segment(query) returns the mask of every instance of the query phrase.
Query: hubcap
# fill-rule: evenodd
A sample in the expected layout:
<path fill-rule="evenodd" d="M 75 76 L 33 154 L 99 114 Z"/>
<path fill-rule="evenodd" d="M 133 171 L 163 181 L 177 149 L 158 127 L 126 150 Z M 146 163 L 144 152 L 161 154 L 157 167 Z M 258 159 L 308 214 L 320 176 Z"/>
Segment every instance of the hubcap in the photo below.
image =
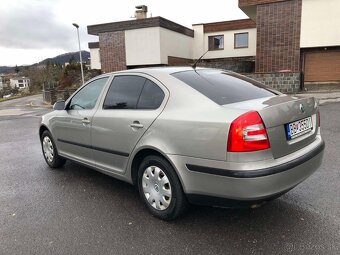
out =
<path fill-rule="evenodd" d="M 171 200 L 172 194 L 171 186 L 168 178 L 165 174 L 159 167 L 154 166 L 150 166 L 144 170 L 142 181 L 142 186 L 144 195 L 150 205 L 154 208 L 158 210 L 163 210 L 167 209 L 170 204 Z"/>
<path fill-rule="evenodd" d="M 54 158 L 54 154 L 53 145 L 51 139 L 47 136 L 46 135 L 43 139 L 43 149 L 44 155 L 46 159 L 49 163 L 52 163 Z"/>

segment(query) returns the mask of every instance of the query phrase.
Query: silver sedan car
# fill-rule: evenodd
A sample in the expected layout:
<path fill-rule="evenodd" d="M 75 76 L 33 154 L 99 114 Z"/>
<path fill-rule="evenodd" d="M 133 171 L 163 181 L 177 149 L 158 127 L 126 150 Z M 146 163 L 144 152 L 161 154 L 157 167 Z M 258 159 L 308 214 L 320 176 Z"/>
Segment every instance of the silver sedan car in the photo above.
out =
<path fill-rule="evenodd" d="M 54 106 L 54 111 L 43 116 L 41 121 L 39 133 L 44 157 L 48 165 L 52 168 L 62 167 L 67 159 L 77 162 L 119 179 L 137 186 L 142 200 L 153 215 L 166 220 L 174 219 L 184 212 L 189 203 L 223 206 L 246 205 L 254 206 L 280 196 L 300 183 L 313 173 L 321 164 L 325 145 L 320 134 L 320 115 L 318 105 L 314 98 L 298 98 L 280 93 L 253 80 L 232 72 L 213 69 L 182 67 L 137 69 L 101 75 L 91 80 L 81 87 L 66 101 L 59 101 Z"/>

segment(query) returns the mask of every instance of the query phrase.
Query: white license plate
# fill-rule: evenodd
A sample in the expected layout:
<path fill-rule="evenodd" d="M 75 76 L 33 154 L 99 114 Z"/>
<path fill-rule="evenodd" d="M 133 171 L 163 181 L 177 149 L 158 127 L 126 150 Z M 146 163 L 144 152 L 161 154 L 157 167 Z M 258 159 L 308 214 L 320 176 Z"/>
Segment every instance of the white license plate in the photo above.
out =
<path fill-rule="evenodd" d="M 300 136 L 309 132 L 313 129 L 312 118 L 310 117 L 308 117 L 297 121 L 286 124 L 286 132 L 288 140 L 290 140 Z"/>

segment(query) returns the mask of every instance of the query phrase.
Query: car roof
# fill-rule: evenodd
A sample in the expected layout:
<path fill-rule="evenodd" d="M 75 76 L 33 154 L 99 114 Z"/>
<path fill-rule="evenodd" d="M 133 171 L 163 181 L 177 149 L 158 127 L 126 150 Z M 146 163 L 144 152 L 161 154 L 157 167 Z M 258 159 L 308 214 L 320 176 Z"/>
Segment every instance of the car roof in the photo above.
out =
<path fill-rule="evenodd" d="M 131 73 L 139 73 L 137 72 L 150 74 L 152 73 L 165 74 L 171 74 L 179 72 L 188 71 L 193 71 L 194 69 L 190 66 L 174 66 L 168 67 L 164 66 L 162 67 L 152 67 L 140 68 L 124 70 L 110 73 L 111 74 Z M 208 68 L 201 68 L 197 67 L 196 69 L 199 70 L 206 69 Z"/>

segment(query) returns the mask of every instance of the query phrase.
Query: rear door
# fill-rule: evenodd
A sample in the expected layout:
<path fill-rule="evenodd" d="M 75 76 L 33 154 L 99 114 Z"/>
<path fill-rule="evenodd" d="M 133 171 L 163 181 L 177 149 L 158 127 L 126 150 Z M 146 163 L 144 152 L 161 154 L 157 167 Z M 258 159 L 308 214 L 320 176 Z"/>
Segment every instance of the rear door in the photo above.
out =
<path fill-rule="evenodd" d="M 165 87 L 156 80 L 151 77 L 140 75 L 119 75 L 115 76 L 100 107 L 93 118 L 92 125 L 92 144 L 94 157 L 98 167 L 106 171 L 121 173 L 125 171 L 129 156 L 133 150 L 138 141 L 153 122 L 162 111 L 166 103 L 169 93 Z"/>

